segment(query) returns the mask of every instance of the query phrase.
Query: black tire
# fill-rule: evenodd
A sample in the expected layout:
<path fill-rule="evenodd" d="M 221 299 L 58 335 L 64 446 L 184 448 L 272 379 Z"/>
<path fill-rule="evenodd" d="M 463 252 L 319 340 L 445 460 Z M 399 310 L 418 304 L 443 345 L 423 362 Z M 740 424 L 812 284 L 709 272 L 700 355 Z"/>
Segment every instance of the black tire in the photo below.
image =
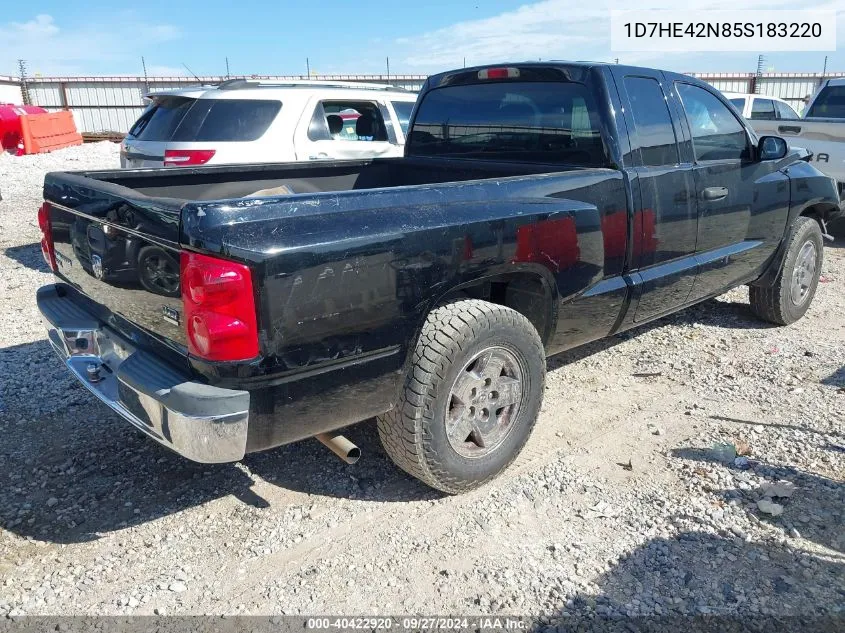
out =
<path fill-rule="evenodd" d="M 485 484 L 506 469 L 518 455 L 530 435 L 538 415 L 543 397 L 546 367 L 544 348 L 536 329 L 523 315 L 510 308 L 474 299 L 465 299 L 439 306 L 429 314 L 413 354 L 400 399 L 394 409 L 378 418 L 378 431 L 385 450 L 397 466 L 435 489 L 451 494 L 465 492 Z M 478 449 L 481 455 L 473 456 L 473 442 L 455 448 L 456 426 L 452 426 L 452 440 L 447 432 L 447 414 L 454 416 L 455 402 L 452 389 L 461 374 L 465 380 L 485 380 L 482 373 L 473 373 L 481 358 L 492 359 L 491 353 L 507 360 L 506 365 L 496 373 L 497 362 L 489 362 L 489 374 L 499 376 L 490 388 L 490 382 L 479 382 L 482 394 L 472 388 L 472 395 L 495 404 L 500 393 L 486 390 L 516 379 L 508 378 L 509 370 L 519 377 L 518 383 L 519 400 L 515 405 L 498 409 L 492 404 L 483 409 L 486 418 L 480 425 L 492 425 L 494 434 L 504 434 L 497 444 Z M 466 411 L 475 410 L 467 405 Z"/>
<path fill-rule="evenodd" d="M 798 217 L 794 223 L 783 266 L 774 283 L 770 286 L 750 286 L 749 292 L 751 309 L 755 315 L 766 321 L 781 325 L 788 325 L 798 320 L 805 314 L 813 300 L 817 287 L 823 260 L 823 238 L 818 222 L 808 217 Z M 814 270 L 806 275 L 806 292 L 799 301 L 794 300 L 792 290 L 796 268 L 800 268 L 799 257 L 809 243 L 815 250 L 815 261 Z"/>
<path fill-rule="evenodd" d="M 148 291 L 160 295 L 171 297 L 180 297 L 180 287 L 179 283 L 180 273 L 180 265 L 179 261 L 159 246 L 149 245 L 144 247 L 139 251 L 137 268 L 140 283 Z"/>

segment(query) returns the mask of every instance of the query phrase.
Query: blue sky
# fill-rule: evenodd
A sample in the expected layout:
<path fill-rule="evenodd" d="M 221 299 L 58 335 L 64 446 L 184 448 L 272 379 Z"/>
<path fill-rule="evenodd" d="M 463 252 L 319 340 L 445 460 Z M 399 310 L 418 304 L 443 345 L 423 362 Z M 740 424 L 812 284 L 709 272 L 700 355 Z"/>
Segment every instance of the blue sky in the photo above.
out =
<path fill-rule="evenodd" d="M 461 0 L 425 0 L 414 2 L 320 0 L 291 2 L 200 0 L 146 0 L 128 5 L 100 0 L 38 0 L 22 2 L 6 1 L 0 14 L 0 74 L 17 74 L 17 58 L 26 58 L 31 74 L 52 75 L 75 74 L 141 74 L 140 56 L 145 56 L 149 75 L 187 74 L 183 62 L 199 75 L 224 74 L 227 55 L 232 74 L 305 74 L 307 56 L 315 73 L 383 73 L 388 55 L 392 73 L 424 74 L 470 64 L 543 58 L 613 60 L 609 45 L 609 9 L 616 8 L 661 7 L 678 8 L 673 0 L 597 0 L 582 4 L 574 0 L 509 1 Z M 678 71 L 749 72 L 756 68 L 756 53 L 618 54 L 622 62 L 656 66 Z M 794 72 L 821 72 L 826 53 L 767 53 L 767 69 Z M 829 54 L 828 70 L 845 71 L 845 1 L 808 0 L 800 2 L 800 8 L 838 9 L 838 50 Z M 695 9 L 799 9 L 793 0 L 697 0 Z"/>

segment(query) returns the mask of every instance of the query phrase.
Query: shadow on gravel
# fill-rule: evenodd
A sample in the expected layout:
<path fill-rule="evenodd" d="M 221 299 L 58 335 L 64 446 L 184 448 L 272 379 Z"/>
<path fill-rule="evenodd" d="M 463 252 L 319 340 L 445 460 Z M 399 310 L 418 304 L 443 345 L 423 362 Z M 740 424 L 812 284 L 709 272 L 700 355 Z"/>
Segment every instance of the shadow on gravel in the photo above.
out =
<path fill-rule="evenodd" d="M 770 481 L 786 480 L 794 484 L 796 489 L 792 496 L 786 499 L 777 499 L 784 507 L 783 515 L 773 516 L 757 511 L 755 503 L 762 497 L 760 490 L 725 489 L 717 494 L 724 503 L 739 502 L 746 504 L 747 509 L 762 522 L 767 523 L 782 530 L 787 534 L 792 530 L 797 531 L 803 538 L 835 551 L 845 554 L 845 482 L 791 467 L 773 465 L 751 459 L 751 472 Z M 720 463 L 711 450 L 703 448 L 683 448 L 670 451 L 674 457 L 701 462 Z M 842 447 L 826 442 L 818 447 L 833 454 L 841 453 Z M 842 596 L 845 601 L 845 581 L 839 580 Z M 734 471 L 736 478 L 741 478 L 744 471 Z"/>
<path fill-rule="evenodd" d="M 42 254 L 39 242 L 26 245 L 4 248 L 4 254 L 8 257 L 24 266 L 37 271 L 46 273 L 50 272 Z"/>
<path fill-rule="evenodd" d="M 748 513 L 780 530 L 781 535 L 748 543 L 743 535 L 726 530 L 723 522 L 708 519 L 695 528 L 688 526 L 692 517 L 679 514 L 672 519 L 685 522 L 683 531 L 674 538 L 654 538 L 616 562 L 611 569 L 593 580 L 594 589 L 578 592 L 562 602 L 546 623 L 534 628 L 537 633 L 572 631 L 782 631 L 845 631 L 845 557 L 811 550 L 803 539 L 841 553 L 845 544 L 842 523 L 845 508 L 845 485 L 841 482 L 795 469 L 757 463 L 753 465 L 754 472 L 770 480 L 787 479 L 799 486 L 791 499 L 784 500 L 785 510 L 781 517 L 762 515 L 756 509 L 757 491 L 729 489 L 714 492 L 716 506 L 721 502 L 745 504 Z M 706 451 L 678 450 L 674 456 L 693 460 L 702 459 Z M 796 528 L 802 538 L 786 536 Z"/>
<path fill-rule="evenodd" d="M 193 463 L 156 444 L 97 401 L 68 374 L 45 340 L 0 350 L 0 453 L 0 527 L 22 536 L 57 543 L 72 543 L 96 540 L 100 534 L 135 526 L 231 495 L 253 508 L 268 508 L 272 504 L 253 490 L 254 476 L 288 490 L 333 497 L 388 502 L 438 498 L 438 494 L 396 469 L 381 449 L 374 423 L 362 423 L 349 428 L 346 433 L 362 449 L 363 459 L 354 466 L 346 465 L 315 439 L 248 456 L 239 464 L 210 465 Z M 33 375 L 41 386 L 42 392 L 33 392 Z"/>
<path fill-rule="evenodd" d="M 752 426 L 761 426 L 769 428 L 777 428 L 794 430 L 816 434 L 831 435 L 845 437 L 845 434 L 838 432 L 831 432 L 823 433 L 806 427 L 794 425 L 768 422 L 747 420 L 725 416 L 715 415 L 710 415 L 709 418 L 713 420 L 728 422 Z"/>
<path fill-rule="evenodd" d="M 838 387 L 842 390 L 845 390 L 845 366 L 842 366 L 829 376 L 821 380 L 821 384 Z"/>

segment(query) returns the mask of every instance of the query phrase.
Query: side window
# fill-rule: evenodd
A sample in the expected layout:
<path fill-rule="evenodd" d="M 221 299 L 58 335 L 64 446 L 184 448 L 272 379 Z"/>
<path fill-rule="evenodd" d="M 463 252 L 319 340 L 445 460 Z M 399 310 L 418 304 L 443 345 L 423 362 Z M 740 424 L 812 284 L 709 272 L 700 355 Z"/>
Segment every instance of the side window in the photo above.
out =
<path fill-rule="evenodd" d="M 677 87 L 690 128 L 696 161 L 737 159 L 747 156 L 748 140 L 745 129 L 730 109 L 708 90 L 690 84 L 678 82 Z"/>
<path fill-rule="evenodd" d="M 775 114 L 774 103 L 771 99 L 754 98 L 752 105 L 752 109 L 750 119 L 755 120 L 770 120 L 775 119 Z"/>
<path fill-rule="evenodd" d="M 781 102 L 775 101 L 774 103 L 777 114 L 777 119 L 788 120 L 794 120 L 799 118 L 798 114 L 796 113 L 794 109 L 787 104 Z"/>
<path fill-rule="evenodd" d="M 324 135 L 328 133 L 328 139 L 351 141 L 388 141 L 388 136 L 383 115 L 377 103 L 366 101 L 346 101 L 324 100 L 319 103 L 309 126 L 309 137 L 313 140 L 324 140 Z M 313 129 L 320 138 L 311 137 Z"/>
<path fill-rule="evenodd" d="M 414 104 L 413 102 L 397 101 L 393 101 L 391 102 L 399 122 L 403 134 L 407 135 L 410 117 Z"/>
<path fill-rule="evenodd" d="M 669 110 L 660 84 L 654 78 L 636 77 L 629 76 L 624 78 L 624 84 L 631 106 L 635 127 L 635 132 L 644 166 L 654 166 L 678 164 L 680 162 L 677 144 Z"/>

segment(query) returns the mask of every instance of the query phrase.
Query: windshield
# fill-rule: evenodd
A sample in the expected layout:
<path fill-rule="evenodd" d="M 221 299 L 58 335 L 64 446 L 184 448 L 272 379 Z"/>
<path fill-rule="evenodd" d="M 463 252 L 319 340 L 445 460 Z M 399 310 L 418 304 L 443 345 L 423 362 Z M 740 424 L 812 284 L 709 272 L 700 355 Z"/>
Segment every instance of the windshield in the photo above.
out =
<path fill-rule="evenodd" d="M 586 85 L 573 82 L 495 82 L 495 83 L 449 86 L 429 91 L 420 103 L 409 142 L 407 155 L 446 155 L 532 162 L 575 164 L 581 166 L 603 166 L 608 164 L 607 154 L 600 132 L 600 118 L 592 93 Z"/>
<path fill-rule="evenodd" d="M 806 116 L 808 117 L 831 118 L 841 118 L 845 119 L 845 86 L 829 86 L 824 88 L 817 98 L 816 98 Z"/>

